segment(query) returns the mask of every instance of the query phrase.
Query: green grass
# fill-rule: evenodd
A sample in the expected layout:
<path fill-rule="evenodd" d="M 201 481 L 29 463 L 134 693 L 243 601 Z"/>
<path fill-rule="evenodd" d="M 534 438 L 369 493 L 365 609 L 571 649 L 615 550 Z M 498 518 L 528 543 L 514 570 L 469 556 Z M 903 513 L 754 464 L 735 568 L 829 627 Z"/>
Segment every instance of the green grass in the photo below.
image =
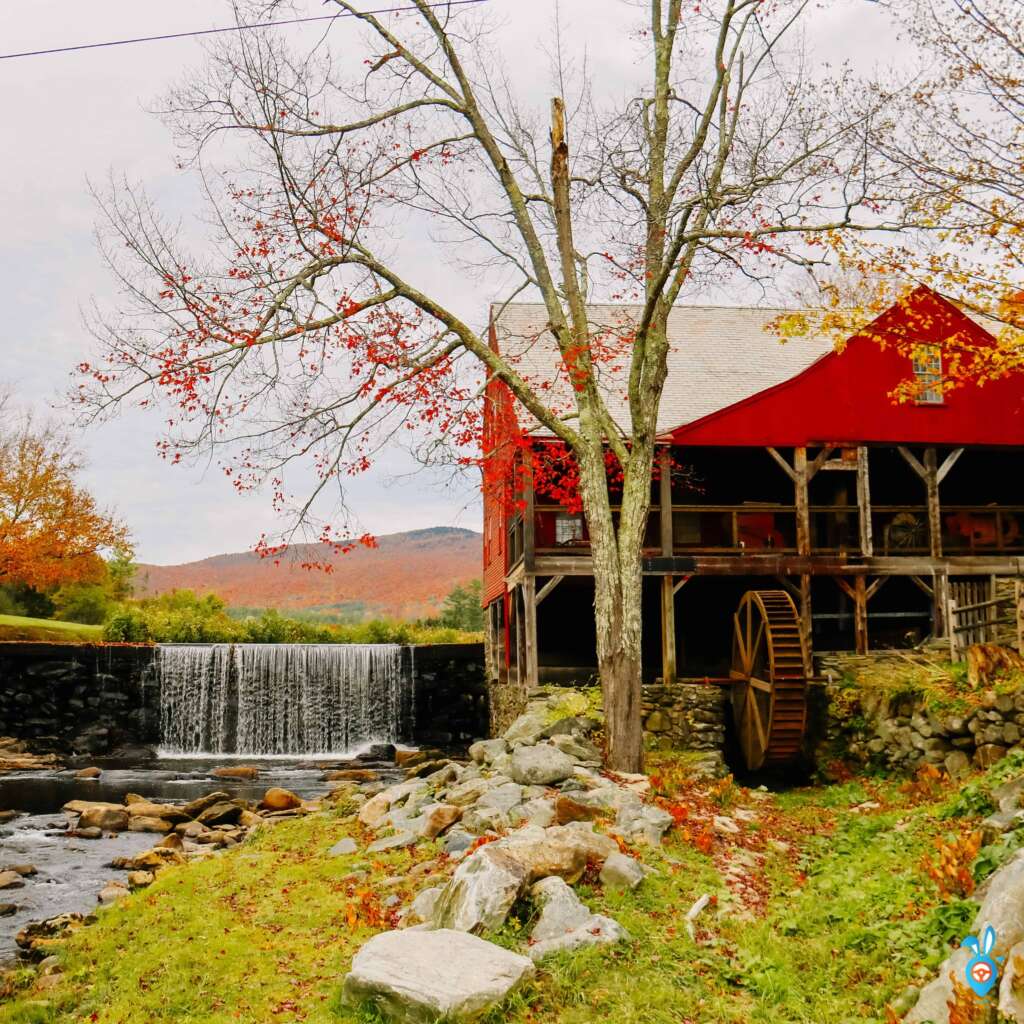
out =
<path fill-rule="evenodd" d="M 491 1014 L 486 1024 L 591 1024 L 595 1021 L 635 1024 L 806 1024 L 886 1021 L 886 1006 L 920 975 L 934 969 L 951 941 L 965 934 L 968 905 L 942 899 L 922 871 L 920 860 L 949 825 L 936 814 L 945 792 L 923 805 L 888 783 L 866 780 L 841 786 L 798 790 L 760 803 L 741 790 L 729 790 L 730 808 L 747 807 L 759 813 L 742 842 L 766 857 L 761 868 L 747 872 L 754 883 L 752 900 L 742 899 L 723 882 L 723 872 L 745 854 L 740 847 L 720 844 L 707 856 L 674 829 L 661 849 L 644 853 L 655 872 L 636 893 L 611 893 L 585 881 L 577 889 L 591 908 L 619 919 L 634 938 L 630 945 L 559 956 L 544 962 L 534 981 Z M 100 913 L 100 922 L 79 932 L 61 951 L 64 978 L 56 990 L 37 990 L 29 974 L 9 981 L 9 998 L 0 1008 L 0 1024 L 122 1024 L 264 1022 L 323 1024 L 371 1024 L 374 1013 L 342 1004 L 339 987 L 355 950 L 385 924 L 375 917 L 388 893 L 397 893 L 404 905 L 420 887 L 438 883 L 438 876 L 412 877 L 412 864 L 436 856 L 436 846 L 379 856 L 370 866 L 363 855 L 328 859 L 324 851 L 354 827 L 350 821 L 330 812 L 278 824 L 225 855 L 162 873 L 155 885 Z M 521 946 L 531 925 L 528 905 L 492 939 L 511 948 Z M 702 916 L 696 944 L 684 928 L 685 911 L 705 892 L 718 902 Z M 706 797 L 694 796 L 692 821 L 706 820 Z M 866 799 L 881 801 L 882 808 L 861 813 L 855 807 Z M 358 867 L 370 867 L 370 880 L 352 877 Z M 398 881 L 387 889 L 379 883 L 389 876 Z"/>
<path fill-rule="evenodd" d="M 9 615 L 0 615 L 0 641 L 101 642 L 103 627 L 98 625 L 90 625 Z"/>

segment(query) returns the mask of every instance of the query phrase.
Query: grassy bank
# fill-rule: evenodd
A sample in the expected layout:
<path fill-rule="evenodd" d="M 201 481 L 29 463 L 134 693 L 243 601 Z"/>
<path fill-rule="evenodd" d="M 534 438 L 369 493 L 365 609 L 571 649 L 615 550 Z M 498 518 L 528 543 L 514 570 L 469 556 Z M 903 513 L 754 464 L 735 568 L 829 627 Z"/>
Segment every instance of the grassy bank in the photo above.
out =
<path fill-rule="evenodd" d="M 584 880 L 578 892 L 593 909 L 616 917 L 635 937 L 632 945 L 572 954 L 545 961 L 535 982 L 492 1015 L 491 1021 L 641 1024 L 887 1021 L 886 1007 L 918 973 L 934 969 L 948 941 L 964 936 L 970 907 L 940 894 L 922 868 L 923 859 L 951 825 L 937 814 L 949 793 L 902 791 L 893 783 L 857 781 L 827 788 L 798 790 L 774 798 L 722 786 L 711 793 L 667 784 L 680 823 L 659 851 L 644 853 L 656 873 L 635 893 L 611 894 Z M 370 1022 L 375 1016 L 340 1004 L 339 985 L 355 950 L 389 922 L 388 896 L 404 904 L 422 887 L 438 883 L 435 845 L 378 856 L 326 857 L 328 847 L 355 828 L 335 811 L 283 823 L 215 859 L 165 871 L 152 887 L 101 913 L 99 923 L 78 933 L 61 952 L 64 975 L 54 988 L 41 989 L 30 974 L 10 982 L 0 1021 L 9 1024 L 196 1022 Z M 738 810 L 750 819 L 740 836 L 712 837 L 709 815 Z M 715 898 L 691 938 L 683 919 L 688 909 L 705 892 Z M 529 920 L 510 920 L 495 941 L 511 946 L 523 943 Z"/>
<path fill-rule="evenodd" d="M 10 615 L 0 615 L 0 641 L 53 642 L 100 642 L 103 638 L 103 626 L 98 626 Z"/>

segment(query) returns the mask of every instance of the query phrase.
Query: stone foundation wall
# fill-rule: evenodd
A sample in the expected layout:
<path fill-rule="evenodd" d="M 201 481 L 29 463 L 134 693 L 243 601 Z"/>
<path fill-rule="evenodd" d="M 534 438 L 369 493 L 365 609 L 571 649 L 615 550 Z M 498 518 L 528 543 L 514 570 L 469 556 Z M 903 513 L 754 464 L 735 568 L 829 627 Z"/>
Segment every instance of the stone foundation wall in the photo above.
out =
<path fill-rule="evenodd" d="M 135 646 L 20 643 L 0 643 L 0 734 L 26 740 L 34 752 L 108 754 L 123 748 L 155 745 L 159 737 L 159 691 L 153 664 L 153 647 Z"/>
<path fill-rule="evenodd" d="M 415 669 L 414 734 L 411 739 L 419 745 L 450 747 L 465 747 L 476 740 L 489 736 L 489 696 L 485 678 L 483 643 L 474 644 L 424 645 L 410 648 Z"/>
<path fill-rule="evenodd" d="M 815 759 L 820 767 L 838 759 L 911 772 L 927 764 L 939 766 L 956 775 L 971 764 L 985 768 L 1012 752 L 1024 749 L 1024 690 L 1014 693 L 979 693 L 979 706 L 961 712 L 930 709 L 924 696 L 912 694 L 889 695 L 863 687 L 853 687 L 840 681 L 852 663 L 863 669 L 865 657 L 834 655 L 821 659 L 821 669 L 837 681 L 812 685 L 810 700 Z"/>
<path fill-rule="evenodd" d="M 708 751 L 720 751 L 724 750 L 729 696 L 729 688 L 711 684 L 678 683 L 671 685 L 648 685 L 643 687 L 642 715 L 646 746 L 650 749 Z"/>

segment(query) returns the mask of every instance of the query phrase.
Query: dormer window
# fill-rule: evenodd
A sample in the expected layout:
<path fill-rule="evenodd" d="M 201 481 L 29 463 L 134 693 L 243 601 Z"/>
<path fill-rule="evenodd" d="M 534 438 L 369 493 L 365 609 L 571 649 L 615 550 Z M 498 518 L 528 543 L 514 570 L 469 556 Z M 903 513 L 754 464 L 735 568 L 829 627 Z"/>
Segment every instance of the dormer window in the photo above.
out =
<path fill-rule="evenodd" d="M 917 385 L 915 403 L 921 405 L 941 405 L 944 401 L 942 386 L 942 359 L 941 348 L 937 345 L 922 345 L 916 347 L 913 357 L 913 370 Z"/>

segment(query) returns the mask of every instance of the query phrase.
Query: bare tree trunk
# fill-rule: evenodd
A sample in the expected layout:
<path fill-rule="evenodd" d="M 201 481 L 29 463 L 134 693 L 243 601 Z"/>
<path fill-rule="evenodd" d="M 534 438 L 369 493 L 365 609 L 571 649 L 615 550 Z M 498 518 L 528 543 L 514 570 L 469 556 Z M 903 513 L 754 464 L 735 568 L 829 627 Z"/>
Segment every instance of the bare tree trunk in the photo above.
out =
<path fill-rule="evenodd" d="M 579 454 L 581 494 L 590 532 L 595 592 L 595 619 L 598 668 L 601 681 L 608 749 L 608 767 L 621 772 L 642 772 L 643 766 L 641 706 L 642 692 L 642 543 L 650 502 L 650 468 L 653 462 L 653 445 L 650 452 L 633 452 L 624 484 L 618 528 L 613 521 L 603 447 L 599 444 L 596 449 Z"/>

